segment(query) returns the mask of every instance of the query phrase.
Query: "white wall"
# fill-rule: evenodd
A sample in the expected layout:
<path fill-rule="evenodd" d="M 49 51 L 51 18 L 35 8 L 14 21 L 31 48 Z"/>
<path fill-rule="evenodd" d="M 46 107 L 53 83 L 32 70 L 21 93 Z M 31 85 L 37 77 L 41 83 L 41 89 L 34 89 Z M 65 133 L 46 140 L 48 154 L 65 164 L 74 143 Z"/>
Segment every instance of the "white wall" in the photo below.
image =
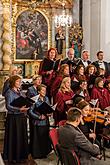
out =
<path fill-rule="evenodd" d="M 104 49 L 105 56 L 105 60 L 110 62 L 110 0 L 101 0 L 101 34 L 100 47 L 103 51 Z"/>
<path fill-rule="evenodd" d="M 79 23 L 79 0 L 74 0 L 73 6 L 74 4 L 73 9 L 73 23 Z"/>
<path fill-rule="evenodd" d="M 83 0 L 83 18 L 82 16 L 83 24 L 84 38 L 83 40 L 85 48 L 86 49 L 90 51 L 90 58 L 92 61 L 96 60 L 96 55 L 97 51 L 102 50 L 104 51 L 105 55 L 104 59 L 107 61 L 110 61 L 110 54 L 109 56 L 110 50 L 110 14 L 110 0 Z"/>
<path fill-rule="evenodd" d="M 87 0 L 83 0 L 83 5 L 82 9 L 83 7 L 82 11 L 83 9 L 82 14 L 82 19 L 83 33 L 83 41 L 84 49 L 88 49 L 86 50 L 90 51 L 90 28 L 91 30 L 90 25 L 90 0 L 85 1 Z"/>

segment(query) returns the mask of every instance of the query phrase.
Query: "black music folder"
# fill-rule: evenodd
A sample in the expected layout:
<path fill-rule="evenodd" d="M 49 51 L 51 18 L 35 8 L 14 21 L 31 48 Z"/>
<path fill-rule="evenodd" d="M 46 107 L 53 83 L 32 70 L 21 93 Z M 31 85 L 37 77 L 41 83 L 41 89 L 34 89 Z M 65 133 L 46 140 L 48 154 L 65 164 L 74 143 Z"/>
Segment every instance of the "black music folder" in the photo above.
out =
<path fill-rule="evenodd" d="M 44 62 L 42 68 L 42 70 L 47 71 L 48 71 L 52 70 L 57 71 L 58 67 L 60 63 L 60 59 L 59 59 L 55 61 L 50 60 L 46 58 L 44 58 Z"/>
<path fill-rule="evenodd" d="M 53 113 L 54 111 L 54 109 L 49 105 L 45 102 L 43 102 L 40 106 L 35 108 L 35 110 L 41 114 L 45 114 L 44 115 Z"/>
<path fill-rule="evenodd" d="M 26 107 L 28 107 L 32 106 L 35 102 L 35 101 L 27 97 L 19 96 L 21 97 L 16 98 L 18 99 L 13 100 L 13 103 L 12 101 L 11 106 L 17 107 L 21 108 L 21 107 L 26 105 Z"/>

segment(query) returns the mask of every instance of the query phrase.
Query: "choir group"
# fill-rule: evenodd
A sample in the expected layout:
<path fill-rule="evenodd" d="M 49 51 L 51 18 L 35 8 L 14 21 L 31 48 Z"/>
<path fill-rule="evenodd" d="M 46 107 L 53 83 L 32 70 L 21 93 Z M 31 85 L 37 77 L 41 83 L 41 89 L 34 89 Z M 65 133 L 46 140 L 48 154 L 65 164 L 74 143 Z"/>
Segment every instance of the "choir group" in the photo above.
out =
<path fill-rule="evenodd" d="M 41 62 L 39 70 L 39 75 L 32 78 L 33 82 L 32 86 L 29 87 L 24 95 L 22 91 L 22 78 L 18 75 L 17 66 L 11 66 L 9 78 L 5 81 L 2 93 L 3 96 L 5 96 L 7 112 L 5 127 L 4 147 L 3 154 L 3 159 L 12 162 L 21 162 L 27 159 L 29 154 L 35 159 L 38 158 L 46 158 L 48 154 L 52 151 L 51 142 L 49 137 L 49 133 L 50 125 L 49 118 L 53 116 L 54 122 L 54 126 L 59 126 L 59 122 L 63 120 L 67 121 L 66 126 L 59 129 L 59 143 L 67 147 L 66 144 L 68 144 L 68 147 L 72 145 L 74 146 L 73 142 L 70 144 L 70 137 L 76 140 L 74 142 L 76 146 L 77 142 L 78 144 L 75 151 L 84 165 L 89 163 L 82 159 L 83 156 L 87 160 L 87 155 L 81 154 L 79 150 L 87 152 L 93 156 L 97 158 L 100 154 L 97 145 L 101 150 L 101 139 L 99 135 L 104 133 L 108 135 L 110 134 L 110 123 L 109 119 L 110 107 L 110 63 L 104 62 L 104 54 L 102 50 L 97 53 L 97 61 L 91 62 L 89 59 L 89 53 L 87 50 L 83 50 L 80 59 L 75 58 L 74 53 L 74 49 L 70 48 L 68 51 L 66 58 L 62 60 L 57 58 L 57 52 L 55 48 L 50 48 L 46 57 Z M 35 103 L 29 107 L 26 105 L 22 106 L 20 105 L 17 107 L 10 104 L 15 100 L 21 96 L 26 97 L 34 99 Z M 41 107 L 44 102 L 50 106 L 57 104 L 54 112 L 49 114 L 44 112 L 40 113 Z M 29 118 L 29 136 L 28 138 L 27 125 L 27 118 Z M 96 121 L 98 115 L 100 119 L 103 114 L 102 122 Z M 105 146 L 110 146 L 109 141 L 105 142 Z M 72 128 L 74 137 L 67 134 L 66 131 L 72 135 Z M 87 116 L 92 116 L 92 119 L 88 120 Z M 75 126 L 72 122 L 78 122 Z M 97 144 L 96 147 L 93 143 Z M 72 107 L 78 107 L 75 109 Z M 77 134 L 76 138 L 74 134 Z M 84 140 L 81 142 L 82 138 Z"/>

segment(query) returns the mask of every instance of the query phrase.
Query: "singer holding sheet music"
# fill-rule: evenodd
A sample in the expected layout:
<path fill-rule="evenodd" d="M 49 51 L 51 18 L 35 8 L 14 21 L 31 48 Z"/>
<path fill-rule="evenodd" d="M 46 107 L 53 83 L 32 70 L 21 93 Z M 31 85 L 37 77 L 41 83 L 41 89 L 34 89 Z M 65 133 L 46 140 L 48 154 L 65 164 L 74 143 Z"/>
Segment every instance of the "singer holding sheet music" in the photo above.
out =
<path fill-rule="evenodd" d="M 57 52 L 55 48 L 50 48 L 48 51 L 47 57 L 45 57 L 41 63 L 40 70 L 39 74 L 42 75 L 42 79 L 43 85 L 44 83 L 47 87 L 47 91 L 49 97 L 50 95 L 50 87 L 52 83 L 56 76 L 56 73 L 59 69 L 60 59 L 56 60 Z"/>
<path fill-rule="evenodd" d="M 35 100 L 35 104 L 34 106 L 30 108 L 29 113 L 32 119 L 32 123 L 33 125 L 34 126 L 30 127 L 30 152 L 32 156 L 34 159 L 39 158 L 39 159 L 46 158 L 46 157 L 51 151 L 51 143 L 49 137 L 49 123 L 48 114 L 43 113 L 42 109 L 39 108 L 42 107 L 43 109 L 43 106 L 42 106 L 44 102 L 48 105 L 47 108 L 49 105 L 49 100 L 47 96 L 46 95 L 46 86 L 42 84 L 39 86 L 38 87 L 38 91 L 39 95 L 36 96 Z M 41 110 L 42 112 L 42 113 L 40 112 Z M 32 131 L 31 129 L 32 127 Z M 44 108 L 45 110 L 45 107 Z"/>
<path fill-rule="evenodd" d="M 12 106 L 11 104 L 14 100 L 18 98 L 22 95 L 19 89 L 20 89 L 21 83 L 21 77 L 17 75 L 13 75 L 15 76 L 10 77 L 9 84 L 10 82 L 10 88 L 7 92 L 5 96 L 6 101 L 7 115 L 5 129 L 4 146 L 3 152 L 3 156 L 4 160 L 8 160 L 10 162 L 20 162 L 26 160 L 28 157 L 28 144 L 27 127 L 27 119 L 25 114 L 28 109 L 28 108 L 24 107 L 26 106 L 18 107 Z"/>
<path fill-rule="evenodd" d="M 108 90 L 104 87 L 104 83 L 103 78 L 99 77 L 98 76 L 95 80 L 95 84 L 92 90 L 91 95 L 91 99 L 98 99 L 98 103 L 97 106 L 99 106 L 99 109 L 100 107 L 103 111 L 106 107 L 110 106 L 110 99 Z"/>
<path fill-rule="evenodd" d="M 55 103 L 57 103 L 57 106 L 55 110 L 54 117 L 55 121 L 55 125 L 56 125 L 62 120 L 66 120 L 67 118 L 67 113 L 66 113 L 71 106 L 72 108 L 73 103 L 72 99 L 74 95 L 74 93 L 71 88 L 71 81 L 70 77 L 65 77 L 62 81 L 61 86 L 60 84 L 60 88 L 57 94 L 56 95 Z"/>

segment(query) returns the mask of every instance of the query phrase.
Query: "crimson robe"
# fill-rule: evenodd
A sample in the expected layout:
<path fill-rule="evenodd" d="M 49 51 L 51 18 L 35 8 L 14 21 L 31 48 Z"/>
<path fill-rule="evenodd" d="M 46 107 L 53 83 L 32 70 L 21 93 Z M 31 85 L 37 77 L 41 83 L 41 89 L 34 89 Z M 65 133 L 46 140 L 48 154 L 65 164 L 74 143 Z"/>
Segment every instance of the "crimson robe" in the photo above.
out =
<path fill-rule="evenodd" d="M 71 90 L 70 92 L 66 92 L 64 93 L 60 91 L 56 94 L 56 98 L 55 103 L 56 101 L 57 105 L 54 116 L 55 122 L 56 123 L 60 122 L 59 121 L 67 119 L 67 117 L 66 113 L 70 107 L 71 107 L 73 106 L 65 103 L 65 102 L 69 100 L 73 100 L 72 99 L 74 95 L 74 92 Z"/>
<path fill-rule="evenodd" d="M 93 87 L 91 94 L 91 99 L 98 99 L 99 105 L 99 106 L 103 111 L 106 107 L 110 106 L 110 99 L 108 90 L 106 88 L 102 88 L 102 89 L 97 87 Z"/>

